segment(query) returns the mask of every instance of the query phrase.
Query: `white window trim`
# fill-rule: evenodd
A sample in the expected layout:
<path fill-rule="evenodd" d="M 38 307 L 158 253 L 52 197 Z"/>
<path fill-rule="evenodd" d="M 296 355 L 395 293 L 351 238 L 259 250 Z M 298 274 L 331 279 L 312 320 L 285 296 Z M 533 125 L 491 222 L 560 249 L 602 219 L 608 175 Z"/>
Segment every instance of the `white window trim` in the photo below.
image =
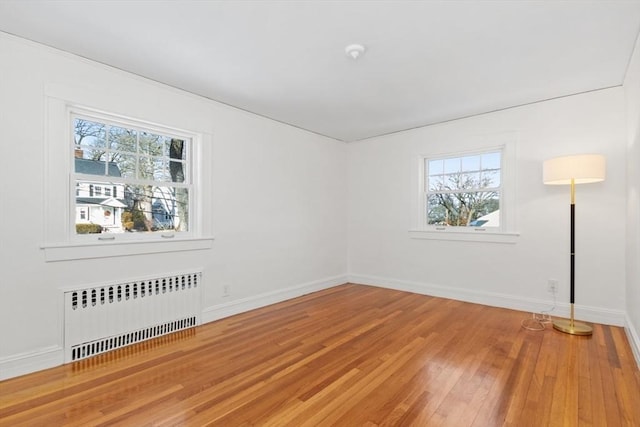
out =
<path fill-rule="evenodd" d="M 212 202 L 210 192 L 212 177 L 210 167 L 204 167 L 205 158 L 210 161 L 212 150 L 212 139 L 211 132 L 200 130 L 182 130 L 179 126 L 165 125 L 156 125 L 153 121 L 135 118 L 131 119 L 139 123 L 149 124 L 149 128 L 175 129 L 178 135 L 190 135 L 192 139 L 192 157 L 191 164 L 194 187 L 191 202 L 189 231 L 184 233 L 159 233 L 147 234 L 142 238 L 123 235 L 96 236 L 94 241 L 86 241 L 70 232 L 75 223 L 75 205 L 71 199 L 75 186 L 72 182 L 71 155 L 69 150 L 71 138 L 71 113 L 80 110 L 98 117 L 103 116 L 119 118 L 127 122 L 128 117 L 134 117 L 126 112 L 107 113 L 105 109 L 93 108 L 97 101 L 91 94 L 79 95 L 78 91 L 69 90 L 55 86 L 45 90 L 45 121 L 44 196 L 44 241 L 41 245 L 47 262 L 170 252 L 208 249 L 212 247 L 213 239 L 210 217 L 204 212 L 211 212 Z"/>
<path fill-rule="evenodd" d="M 519 233 L 515 230 L 516 208 L 515 204 L 516 190 L 516 179 L 515 168 L 517 135 L 509 131 L 508 133 L 469 138 L 471 142 L 457 150 L 449 152 L 436 152 L 418 155 L 414 163 L 412 176 L 418 179 L 414 179 L 412 211 L 412 225 L 409 231 L 410 238 L 419 239 L 513 244 L 518 242 Z M 497 150 L 501 150 L 501 173 L 502 193 L 500 197 L 500 227 L 440 227 L 427 224 L 425 192 L 425 160 L 432 158 L 461 157 L 467 155 L 482 153 Z"/>

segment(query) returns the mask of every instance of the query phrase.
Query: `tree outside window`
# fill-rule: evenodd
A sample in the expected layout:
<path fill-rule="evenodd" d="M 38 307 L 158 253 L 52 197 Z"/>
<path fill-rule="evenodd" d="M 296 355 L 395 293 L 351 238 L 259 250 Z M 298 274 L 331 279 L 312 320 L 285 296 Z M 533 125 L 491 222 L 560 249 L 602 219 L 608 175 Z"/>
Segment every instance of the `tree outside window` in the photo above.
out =
<path fill-rule="evenodd" d="M 483 153 L 453 157 L 425 159 L 426 216 L 428 225 L 437 226 L 476 227 L 500 227 L 499 217 L 501 186 L 501 151 L 491 151 Z"/>

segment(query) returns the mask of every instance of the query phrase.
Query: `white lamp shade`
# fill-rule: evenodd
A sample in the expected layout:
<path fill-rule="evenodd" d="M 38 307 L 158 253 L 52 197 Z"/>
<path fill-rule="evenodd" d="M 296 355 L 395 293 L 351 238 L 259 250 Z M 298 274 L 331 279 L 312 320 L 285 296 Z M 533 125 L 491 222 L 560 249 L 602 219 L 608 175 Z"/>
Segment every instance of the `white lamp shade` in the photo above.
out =
<path fill-rule="evenodd" d="M 544 161 L 543 168 L 543 183 L 549 185 L 564 185 L 571 184 L 572 178 L 576 184 L 593 183 L 605 180 L 606 165 L 606 161 L 604 156 L 596 154 L 585 154 L 583 155 L 577 155 L 558 157 L 550 159 Z"/>

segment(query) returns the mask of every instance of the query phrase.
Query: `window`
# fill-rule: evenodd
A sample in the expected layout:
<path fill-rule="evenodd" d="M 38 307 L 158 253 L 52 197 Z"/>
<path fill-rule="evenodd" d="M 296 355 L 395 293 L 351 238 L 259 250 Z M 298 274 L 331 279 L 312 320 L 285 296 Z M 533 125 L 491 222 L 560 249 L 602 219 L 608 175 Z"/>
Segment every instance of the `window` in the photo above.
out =
<path fill-rule="evenodd" d="M 156 127 L 152 129 L 144 124 L 76 112 L 71 114 L 73 171 L 72 176 L 74 192 L 74 209 L 81 214 L 74 217 L 86 222 L 85 210 L 103 213 L 89 216 L 89 221 L 102 227 L 95 227 L 96 233 L 134 234 L 138 237 L 158 233 L 171 237 L 175 233 L 188 233 L 190 229 L 190 196 L 192 192 L 190 154 L 192 138 L 187 135 L 180 135 L 173 131 Z M 86 236 L 86 232 L 80 233 L 76 224 L 76 234 Z"/>
<path fill-rule="evenodd" d="M 502 192 L 501 179 L 501 165 L 502 153 L 499 149 L 481 153 L 450 157 L 424 159 L 425 177 L 424 188 L 425 192 L 426 208 L 425 212 L 427 225 L 438 228 L 447 227 L 483 227 L 500 228 L 500 196 Z"/>
<path fill-rule="evenodd" d="M 509 132 L 502 134 L 470 136 L 468 140 L 452 141 L 448 145 L 459 151 L 448 153 L 417 154 L 417 161 L 414 165 L 414 176 L 420 177 L 414 181 L 412 225 L 409 237 L 420 239 L 459 241 L 472 241 L 496 243 L 516 243 L 519 234 L 515 228 L 515 149 L 517 134 Z M 484 145 L 488 140 L 501 145 Z"/>
<path fill-rule="evenodd" d="M 192 114 L 201 107 L 192 98 L 168 94 L 163 106 L 136 93 L 122 92 L 116 97 L 111 96 L 111 87 L 96 87 L 94 91 L 81 87 L 53 84 L 46 86 L 45 143 L 44 233 L 41 247 L 48 262 L 211 249 L 213 241 L 213 222 L 210 213 L 212 209 L 212 172 L 209 166 L 213 161 L 213 130 L 210 117 Z M 95 195 L 95 186 L 101 187 L 102 195 Z M 155 211 L 162 218 L 155 222 Z"/>

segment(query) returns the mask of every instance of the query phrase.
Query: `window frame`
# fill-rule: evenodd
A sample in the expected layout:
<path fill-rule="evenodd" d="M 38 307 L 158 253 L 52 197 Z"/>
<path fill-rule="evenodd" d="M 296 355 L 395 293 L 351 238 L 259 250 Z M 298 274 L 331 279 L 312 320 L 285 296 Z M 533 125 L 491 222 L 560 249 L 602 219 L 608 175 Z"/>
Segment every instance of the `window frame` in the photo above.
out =
<path fill-rule="evenodd" d="M 128 103 L 120 99 L 111 100 L 98 93 L 68 86 L 48 85 L 45 89 L 45 122 L 43 170 L 44 187 L 43 196 L 43 243 L 39 246 L 43 250 L 45 262 L 51 262 L 172 252 L 211 249 L 214 240 L 211 216 L 203 214 L 212 210 L 211 190 L 212 180 L 211 168 L 203 166 L 210 163 L 212 158 L 212 132 L 208 129 L 209 123 L 202 120 L 194 120 L 189 115 L 162 115 L 162 125 L 138 113 L 145 110 L 144 105 L 136 105 L 134 98 Z M 159 233 L 126 233 L 131 234 L 148 234 L 145 238 L 124 236 L 100 240 L 83 239 L 75 233 L 75 180 L 73 176 L 75 170 L 73 151 L 72 111 L 81 111 L 93 117 L 112 117 L 119 123 L 130 121 L 143 124 L 145 129 L 171 129 L 173 134 L 190 136 L 192 141 L 191 154 L 191 175 L 194 187 L 190 194 L 189 233 L 173 233 L 164 237 Z"/>
<path fill-rule="evenodd" d="M 498 243 L 505 243 L 512 244 L 517 242 L 519 234 L 516 230 L 515 217 L 515 148 L 516 140 L 515 135 L 510 133 L 502 135 L 489 135 L 482 138 L 482 142 L 474 142 L 474 138 L 470 138 L 471 142 L 448 152 L 437 151 L 418 154 L 413 174 L 415 183 L 412 222 L 412 226 L 409 231 L 409 236 L 414 239 Z M 464 226 L 441 226 L 428 224 L 427 208 L 427 161 L 433 160 L 462 157 L 487 153 L 501 151 L 500 208 L 500 227 Z M 490 140 L 495 144 L 486 144 Z"/>

